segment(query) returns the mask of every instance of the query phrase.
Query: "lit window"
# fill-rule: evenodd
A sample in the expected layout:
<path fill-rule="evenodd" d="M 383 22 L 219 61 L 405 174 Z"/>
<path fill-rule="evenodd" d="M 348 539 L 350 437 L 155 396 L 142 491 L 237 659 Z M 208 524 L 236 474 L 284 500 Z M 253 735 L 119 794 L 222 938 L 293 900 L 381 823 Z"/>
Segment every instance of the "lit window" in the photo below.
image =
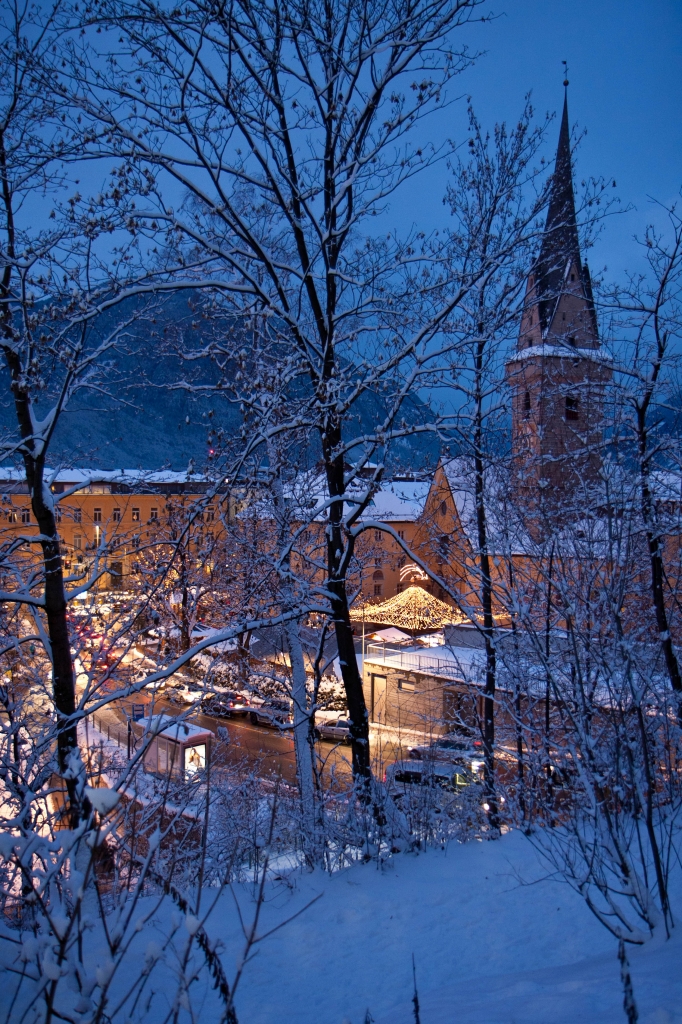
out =
<path fill-rule="evenodd" d="M 118 523 L 121 521 L 121 508 L 114 508 L 112 516 L 113 522 Z"/>
<path fill-rule="evenodd" d="M 140 522 L 140 509 L 137 507 L 132 507 L 132 522 Z"/>
<path fill-rule="evenodd" d="M 102 523 L 102 508 L 95 508 L 93 511 L 93 523 Z"/>
<path fill-rule="evenodd" d="M 579 417 L 579 401 L 577 397 L 573 396 L 566 396 L 565 403 L 565 416 L 566 420 L 577 421 Z"/>
<path fill-rule="evenodd" d="M 8 513 L 8 518 L 10 523 L 17 523 L 18 521 L 18 516 L 17 512 L 13 510 Z"/>

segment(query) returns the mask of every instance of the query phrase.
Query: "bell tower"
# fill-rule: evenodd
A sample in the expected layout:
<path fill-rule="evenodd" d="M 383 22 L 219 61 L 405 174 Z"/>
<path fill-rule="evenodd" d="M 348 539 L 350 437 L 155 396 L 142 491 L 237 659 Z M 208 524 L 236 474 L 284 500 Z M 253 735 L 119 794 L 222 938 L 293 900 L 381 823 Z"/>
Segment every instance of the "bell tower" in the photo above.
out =
<path fill-rule="evenodd" d="M 578 503 L 582 506 L 598 480 L 601 463 L 603 393 L 612 373 L 610 359 L 602 353 L 588 267 L 581 259 L 573 188 L 567 96 L 565 98 L 548 210 L 540 252 L 528 276 L 516 353 L 507 363 L 507 380 L 512 392 L 512 446 L 516 497 L 536 508 L 539 503 L 554 507 Z"/>

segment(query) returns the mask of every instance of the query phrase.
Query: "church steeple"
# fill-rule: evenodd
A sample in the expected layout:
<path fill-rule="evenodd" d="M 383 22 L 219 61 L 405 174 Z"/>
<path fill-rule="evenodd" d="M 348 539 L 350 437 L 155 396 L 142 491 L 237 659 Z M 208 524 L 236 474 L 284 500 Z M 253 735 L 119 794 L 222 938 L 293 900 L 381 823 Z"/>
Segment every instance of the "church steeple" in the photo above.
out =
<path fill-rule="evenodd" d="M 568 105 L 565 96 L 554 170 L 550 187 L 547 217 L 539 254 L 529 272 L 516 354 L 507 365 L 507 377 L 512 393 L 512 439 L 516 487 L 525 505 L 563 506 L 598 483 L 602 440 L 601 425 L 604 389 L 611 375 L 610 364 L 601 352 L 589 271 L 581 256 L 573 184 Z"/>
<path fill-rule="evenodd" d="M 567 92 L 564 101 L 554 171 L 551 184 L 547 217 L 540 252 L 529 275 L 526 296 L 526 308 L 519 337 L 519 349 L 546 343 L 593 349 L 598 346 L 598 333 L 589 270 L 581 258 L 573 182 Z"/>

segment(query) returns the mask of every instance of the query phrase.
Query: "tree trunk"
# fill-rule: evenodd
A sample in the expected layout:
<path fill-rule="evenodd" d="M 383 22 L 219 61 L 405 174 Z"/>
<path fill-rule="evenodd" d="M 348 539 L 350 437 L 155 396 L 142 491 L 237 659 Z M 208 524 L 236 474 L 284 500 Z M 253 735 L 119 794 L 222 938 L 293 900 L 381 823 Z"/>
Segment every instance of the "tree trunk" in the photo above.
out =
<path fill-rule="evenodd" d="M 640 406 L 638 413 L 637 429 L 640 461 L 640 496 L 642 517 L 644 522 L 649 558 L 652 596 L 659 638 L 670 683 L 677 699 L 677 711 L 678 721 L 682 726 L 682 676 L 673 643 L 665 601 L 664 588 L 665 573 L 659 533 L 656 528 L 649 477 L 648 433 L 645 419 L 646 413 Z"/>
<path fill-rule="evenodd" d="M 362 678 L 358 667 L 348 603 L 346 574 L 352 553 L 351 538 L 344 534 L 342 522 L 343 514 L 343 500 L 332 500 L 327 528 L 328 589 L 331 595 L 331 607 L 334 624 L 341 670 L 349 713 L 353 771 L 354 779 L 366 790 L 371 778 L 369 734 L 369 720 L 364 694 Z M 344 477 L 343 460 L 339 457 L 327 457 L 326 462 L 328 487 L 331 499 L 344 494 Z M 326 442 L 327 453 L 331 454 L 340 442 L 340 430 L 327 431 Z"/>
<path fill-rule="evenodd" d="M 298 621 L 287 623 L 286 630 L 287 645 L 289 649 L 292 673 L 292 691 L 294 722 L 294 745 L 301 803 L 306 858 L 314 865 L 316 859 L 315 824 L 315 793 L 313 767 L 314 750 L 310 727 L 310 712 L 308 706 L 307 677 Z"/>

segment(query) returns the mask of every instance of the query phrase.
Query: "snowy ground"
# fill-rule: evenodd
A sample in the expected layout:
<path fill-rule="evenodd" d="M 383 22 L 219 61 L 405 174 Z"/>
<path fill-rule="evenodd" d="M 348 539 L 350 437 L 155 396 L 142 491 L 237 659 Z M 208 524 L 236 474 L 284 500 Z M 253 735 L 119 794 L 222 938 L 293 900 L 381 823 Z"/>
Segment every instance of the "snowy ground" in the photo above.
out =
<path fill-rule="evenodd" d="M 399 855 L 384 872 L 373 864 L 356 866 L 330 878 L 321 874 L 297 876 L 294 891 L 279 883 L 270 890 L 261 923 L 261 933 L 289 916 L 320 891 L 324 895 L 306 912 L 265 941 L 254 961 L 248 965 L 237 998 L 239 1024 L 362 1024 L 367 1008 L 379 1024 L 407 1024 L 412 1021 L 411 955 L 415 955 L 423 1024 L 622 1024 L 624 1017 L 615 942 L 566 885 L 547 879 L 527 839 L 514 832 L 495 843 L 472 842 L 418 855 Z M 629 952 L 641 1024 L 682 1024 L 682 923 L 677 938 Z M 225 899 L 207 929 L 224 939 L 226 967 L 240 943 L 235 909 Z M 239 900 L 247 920 L 251 907 L 245 890 Z"/>

